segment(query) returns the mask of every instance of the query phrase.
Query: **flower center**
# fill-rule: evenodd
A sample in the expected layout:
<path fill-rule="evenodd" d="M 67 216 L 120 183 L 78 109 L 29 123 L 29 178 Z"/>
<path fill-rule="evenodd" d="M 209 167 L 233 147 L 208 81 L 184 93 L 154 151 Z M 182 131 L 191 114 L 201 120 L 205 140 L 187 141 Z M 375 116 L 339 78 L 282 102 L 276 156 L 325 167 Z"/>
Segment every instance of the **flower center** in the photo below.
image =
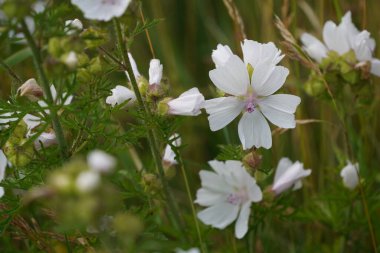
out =
<path fill-rule="evenodd" d="M 247 192 L 243 189 L 242 189 L 238 191 L 230 194 L 227 197 L 227 202 L 233 205 L 239 205 L 247 201 L 248 199 L 248 197 Z"/>
<path fill-rule="evenodd" d="M 254 112 L 257 106 L 256 97 L 255 95 L 251 94 L 250 93 L 247 97 L 246 101 L 245 102 L 245 110 L 249 113 L 250 113 Z"/>

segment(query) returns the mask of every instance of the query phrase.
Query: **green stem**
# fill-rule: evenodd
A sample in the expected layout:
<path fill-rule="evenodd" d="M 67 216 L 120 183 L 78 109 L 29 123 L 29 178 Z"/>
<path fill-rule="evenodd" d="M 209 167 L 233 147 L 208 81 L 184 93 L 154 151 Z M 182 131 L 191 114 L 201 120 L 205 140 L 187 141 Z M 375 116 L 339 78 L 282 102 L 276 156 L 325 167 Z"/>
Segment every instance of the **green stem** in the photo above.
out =
<path fill-rule="evenodd" d="M 186 191 L 188 196 L 189 203 L 191 207 L 193 218 L 196 228 L 198 238 L 201 250 L 201 252 L 206 253 L 207 249 L 203 241 L 201 232 L 195 209 L 194 204 L 188 179 L 184 163 L 183 162 L 182 157 L 179 151 L 174 147 L 175 152 L 177 160 L 178 163 L 181 169 L 181 170 L 185 184 Z"/>
<path fill-rule="evenodd" d="M 162 183 L 165 196 L 167 201 L 168 207 L 172 217 L 173 217 L 172 221 L 177 230 L 181 230 L 184 234 L 185 232 L 179 216 L 179 212 L 176 207 L 174 198 L 171 192 L 170 192 L 168 184 L 165 178 L 164 171 L 162 165 L 160 153 L 158 147 L 158 143 L 156 135 L 153 129 L 148 130 L 147 137 L 156 168 Z M 152 121 L 152 115 L 148 107 L 144 101 L 140 92 L 138 86 L 136 79 L 133 72 L 131 63 L 128 56 L 128 50 L 125 45 L 126 44 L 123 38 L 119 21 L 117 19 L 113 19 L 114 27 L 116 32 L 118 49 L 123 61 L 123 69 L 128 73 L 134 93 L 135 93 L 137 101 L 139 105 L 143 110 L 144 115 L 144 119 L 148 119 L 147 121 Z"/>
<path fill-rule="evenodd" d="M 49 109 L 53 127 L 56 135 L 62 158 L 64 159 L 68 157 L 67 146 L 62 127 L 59 120 L 58 116 L 57 111 L 54 105 L 54 100 L 50 89 L 48 80 L 42 66 L 42 60 L 40 52 L 24 20 L 21 20 L 22 29 L 28 44 L 31 49 L 33 61 L 43 88 L 46 98 Z"/>

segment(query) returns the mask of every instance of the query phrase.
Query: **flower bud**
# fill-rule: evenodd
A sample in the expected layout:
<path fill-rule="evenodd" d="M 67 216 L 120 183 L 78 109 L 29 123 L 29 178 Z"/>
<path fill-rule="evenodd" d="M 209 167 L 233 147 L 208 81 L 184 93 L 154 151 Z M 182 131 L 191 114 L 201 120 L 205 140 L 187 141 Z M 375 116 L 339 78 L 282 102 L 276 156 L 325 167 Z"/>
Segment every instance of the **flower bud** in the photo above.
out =
<path fill-rule="evenodd" d="M 142 176 L 142 184 L 144 188 L 144 190 L 152 194 L 156 194 L 158 192 L 162 189 L 162 184 L 158 177 L 154 174 L 150 173 L 144 173 Z"/>
<path fill-rule="evenodd" d="M 88 154 L 87 158 L 87 162 L 91 170 L 102 173 L 108 173 L 113 171 L 115 167 L 116 163 L 116 159 L 110 155 L 100 150 L 93 150 Z"/>
<path fill-rule="evenodd" d="M 70 192 L 72 188 L 73 184 L 73 183 L 70 177 L 67 173 L 65 173 L 62 171 L 59 171 L 55 172 L 49 176 L 48 181 L 49 185 L 60 192 Z"/>
<path fill-rule="evenodd" d="M 258 169 L 261 164 L 262 158 L 263 157 L 254 151 L 253 151 L 244 156 L 243 160 L 243 164 L 247 170 L 251 175 L 254 175 L 254 172 Z"/>
<path fill-rule="evenodd" d="M 11 164 L 17 167 L 23 167 L 29 164 L 32 159 L 34 154 L 32 145 L 28 144 L 26 140 L 22 140 L 18 143 L 13 143 L 8 140 L 5 145 L 3 149 L 4 153 L 5 153 L 8 160 Z"/>
<path fill-rule="evenodd" d="M 101 178 L 99 173 L 94 171 L 82 171 L 78 176 L 76 180 L 76 187 L 79 191 L 83 193 L 87 193 L 92 191 L 96 189 L 99 186 Z"/>
<path fill-rule="evenodd" d="M 169 107 L 169 114 L 175 115 L 194 116 L 201 114 L 201 110 L 204 106 L 204 97 L 199 91 L 197 88 L 193 88 L 181 94 L 178 98 L 170 100 L 167 104 Z"/>
<path fill-rule="evenodd" d="M 24 96 L 28 98 L 28 99 L 32 101 L 36 101 L 42 98 L 43 98 L 43 91 L 34 78 L 32 78 L 28 80 L 20 87 L 19 87 L 17 91 L 20 96 Z"/>
<path fill-rule="evenodd" d="M 168 97 L 169 98 L 165 98 L 158 103 L 157 109 L 159 114 L 161 115 L 165 115 L 169 114 L 169 109 L 170 109 L 168 105 L 168 102 L 172 100 L 172 98 Z"/>

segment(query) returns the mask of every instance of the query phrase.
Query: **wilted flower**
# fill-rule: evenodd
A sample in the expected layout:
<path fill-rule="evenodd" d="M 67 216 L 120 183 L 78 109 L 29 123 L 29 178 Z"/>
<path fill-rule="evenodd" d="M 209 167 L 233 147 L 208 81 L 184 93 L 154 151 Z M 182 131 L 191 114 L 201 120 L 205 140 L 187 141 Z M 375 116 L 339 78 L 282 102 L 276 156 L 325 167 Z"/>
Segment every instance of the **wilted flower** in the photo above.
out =
<path fill-rule="evenodd" d="M 112 171 L 115 167 L 116 163 L 116 159 L 110 155 L 100 150 L 93 150 L 88 154 L 87 158 L 87 162 L 91 170 L 102 173 L 107 173 Z"/>
<path fill-rule="evenodd" d="M 178 163 L 175 158 L 176 158 L 176 155 L 172 148 L 168 143 L 165 148 L 164 154 L 163 157 L 163 163 L 165 167 L 169 167 L 177 164 Z M 179 147 L 181 144 L 181 139 L 179 136 L 179 134 L 175 133 L 169 138 L 169 142 L 171 142 L 175 147 Z"/>
<path fill-rule="evenodd" d="M 277 195 L 291 188 L 294 190 L 301 189 L 302 185 L 301 179 L 312 174 L 310 169 L 305 170 L 303 167 L 303 164 L 297 161 L 293 163 L 287 158 L 282 158 L 279 162 L 275 173 L 274 182 L 272 189 Z"/>
<path fill-rule="evenodd" d="M 149 84 L 152 85 L 159 85 L 161 81 L 163 72 L 163 65 L 161 64 L 159 59 L 153 59 L 150 61 L 149 74 Z"/>
<path fill-rule="evenodd" d="M 359 183 L 359 167 L 358 163 L 354 164 L 353 164 L 349 161 L 347 161 L 347 165 L 341 170 L 340 174 L 343 180 L 343 184 L 348 188 L 352 190 L 356 188 L 356 187 Z"/>
<path fill-rule="evenodd" d="M 375 47 L 375 43 L 374 39 L 370 37 L 370 33 L 367 30 L 359 31 L 352 22 L 351 13 L 349 10 L 343 17 L 340 24 L 338 25 L 331 21 L 326 22 L 323 29 L 323 43 L 312 35 L 307 33 L 302 34 L 301 40 L 304 45 L 304 50 L 314 59 L 318 62 L 321 63 L 324 58 L 328 57 L 328 52 L 333 51 L 342 56 L 352 50 L 355 54 L 356 58 L 359 63 L 364 62 L 370 62 L 371 64 L 370 72 L 375 75 L 380 76 L 380 60 L 372 57 Z"/>
<path fill-rule="evenodd" d="M 255 180 L 245 169 L 240 161 L 231 161 L 221 162 L 216 160 L 208 162 L 215 172 L 202 170 L 200 173 L 202 188 L 197 191 L 197 198 L 195 202 L 202 206 L 206 206 L 206 209 L 198 213 L 198 218 L 204 223 L 220 229 L 223 229 L 235 220 L 235 236 L 240 239 L 247 233 L 250 213 L 250 207 L 253 202 L 258 202 L 262 200 L 262 192 Z"/>
<path fill-rule="evenodd" d="M 167 113 L 173 115 L 196 116 L 200 114 L 201 114 L 201 110 L 204 106 L 204 96 L 199 92 L 198 88 L 193 88 L 181 94 L 178 98 L 169 100 L 170 101 L 163 101 L 167 103 L 168 109 Z"/>
<path fill-rule="evenodd" d="M 8 161 L 7 163 L 7 159 L 6 157 L 2 150 L 0 150 L 0 183 L 5 177 L 5 171 Z M 4 194 L 4 188 L 2 187 L 0 187 L 0 199 Z"/>
<path fill-rule="evenodd" d="M 89 19 L 108 21 L 115 17 L 119 17 L 124 14 L 131 0 L 71 0 L 72 4 L 76 5 L 84 14 L 85 17 Z"/>
<path fill-rule="evenodd" d="M 205 108 L 207 112 L 211 130 L 216 131 L 221 129 L 227 125 L 241 113 L 244 113 L 239 122 L 238 129 L 239 137 L 244 149 L 248 149 L 254 146 L 258 148 L 263 147 L 269 149 L 272 145 L 272 141 L 271 132 L 267 121 L 264 116 L 272 123 L 282 128 L 294 128 L 296 124 L 294 114 L 296 108 L 300 102 L 300 98 L 293 95 L 281 94 L 271 95 L 283 86 L 289 72 L 288 69 L 282 66 L 276 66 L 282 59 L 281 51 L 277 49 L 273 43 L 262 44 L 251 40 L 245 40 L 241 45 L 243 50 L 244 62 L 237 56 L 230 53 L 228 46 L 219 46 L 213 53 L 213 58 L 216 65 L 216 69 L 209 71 L 210 78 L 217 88 L 225 92 L 227 96 L 213 99 L 205 101 Z"/>
<path fill-rule="evenodd" d="M 106 99 L 106 103 L 112 105 L 113 107 L 121 104 L 128 100 L 127 105 L 129 105 L 133 104 L 136 99 L 135 93 L 126 87 L 119 85 L 118 85 L 113 89 L 111 90 L 112 94 L 112 95 L 107 97 Z"/>
<path fill-rule="evenodd" d="M 32 79 L 27 80 L 24 84 L 19 87 L 17 91 L 18 92 L 20 96 L 24 96 L 28 98 L 32 101 L 36 101 L 43 97 L 43 93 L 44 94 L 42 89 L 38 84 L 34 78 L 30 78 Z"/>

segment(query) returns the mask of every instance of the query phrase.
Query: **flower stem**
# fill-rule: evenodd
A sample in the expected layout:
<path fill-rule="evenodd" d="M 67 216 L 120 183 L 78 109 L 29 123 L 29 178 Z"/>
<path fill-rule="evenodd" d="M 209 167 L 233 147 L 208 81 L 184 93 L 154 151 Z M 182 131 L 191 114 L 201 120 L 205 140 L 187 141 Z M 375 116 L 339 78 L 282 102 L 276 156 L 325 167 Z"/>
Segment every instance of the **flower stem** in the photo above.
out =
<path fill-rule="evenodd" d="M 174 198 L 169 189 L 169 187 L 165 178 L 159 151 L 158 148 L 158 143 L 156 135 L 153 128 L 148 129 L 147 137 L 153 158 L 155 163 L 156 169 L 163 185 L 163 188 L 166 199 L 167 204 L 172 217 L 173 217 L 172 222 L 176 229 L 181 230 L 184 234 L 185 232 L 179 216 L 179 212 L 176 207 Z M 131 83 L 133 89 L 139 106 L 143 109 L 144 119 L 148 121 L 152 121 L 152 115 L 148 107 L 144 101 L 138 87 L 138 85 L 132 69 L 132 66 L 128 56 L 128 50 L 125 45 L 126 44 L 123 37 L 121 30 L 121 25 L 117 19 L 113 19 L 114 28 L 116 32 L 118 49 L 120 54 L 122 58 L 123 65 L 123 69 L 128 73 Z"/>
<path fill-rule="evenodd" d="M 28 44 L 31 49 L 32 53 L 33 62 L 37 71 L 40 80 L 44 91 L 49 109 L 53 127 L 56 135 L 62 158 L 64 159 L 68 158 L 69 155 L 67 151 L 67 146 L 62 127 L 59 120 L 57 111 L 54 105 L 54 100 L 50 89 L 48 80 L 42 66 L 42 60 L 40 52 L 24 20 L 21 20 L 22 29 Z"/>
<path fill-rule="evenodd" d="M 176 155 L 176 158 L 181 170 L 185 184 L 185 187 L 187 192 L 189 203 L 191 207 L 193 218 L 195 225 L 199 242 L 201 250 L 201 252 L 206 253 L 207 249 L 203 241 L 201 232 L 195 209 L 194 204 L 188 179 L 184 163 L 183 162 L 180 152 L 176 149 L 172 147 Z"/>

